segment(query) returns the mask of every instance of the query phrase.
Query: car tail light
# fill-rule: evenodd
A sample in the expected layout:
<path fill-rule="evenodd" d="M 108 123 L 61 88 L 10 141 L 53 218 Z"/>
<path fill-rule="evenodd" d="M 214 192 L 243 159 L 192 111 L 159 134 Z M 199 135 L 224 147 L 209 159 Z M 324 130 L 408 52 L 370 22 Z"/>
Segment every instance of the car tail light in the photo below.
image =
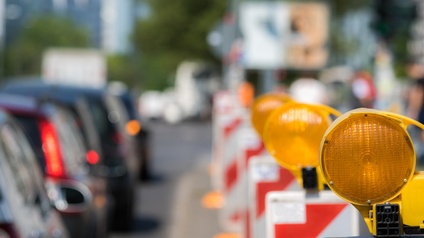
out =
<path fill-rule="evenodd" d="M 120 144 L 123 143 L 123 137 L 119 132 L 115 132 L 113 136 L 113 140 L 116 144 Z"/>
<path fill-rule="evenodd" d="M 98 163 L 99 161 L 99 157 L 98 153 L 94 150 L 89 150 L 86 154 L 87 162 L 92 165 L 94 165 Z"/>
<path fill-rule="evenodd" d="M 43 150 L 46 158 L 46 163 L 47 173 L 52 176 L 58 177 L 62 177 L 64 174 L 64 168 L 62 163 L 60 147 L 56 132 L 54 126 L 50 122 L 44 121 L 40 121 L 39 126 L 41 131 L 42 143 Z"/>
<path fill-rule="evenodd" d="M 18 238 L 21 236 L 19 236 L 17 231 L 14 225 L 12 224 L 8 223 L 6 224 L 0 224 L 0 238 Z"/>
<path fill-rule="evenodd" d="M 139 122 L 136 120 L 130 120 L 126 125 L 126 131 L 129 135 L 133 136 L 137 135 L 140 131 L 141 130 L 141 126 Z"/>

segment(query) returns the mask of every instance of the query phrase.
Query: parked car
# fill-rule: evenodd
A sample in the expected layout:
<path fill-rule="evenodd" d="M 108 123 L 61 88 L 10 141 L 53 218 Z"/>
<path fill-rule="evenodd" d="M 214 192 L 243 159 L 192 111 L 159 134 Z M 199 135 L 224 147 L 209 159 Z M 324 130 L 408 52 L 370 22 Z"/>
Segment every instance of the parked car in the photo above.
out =
<path fill-rule="evenodd" d="M 0 237 L 8 237 L 12 238 L 25 237 L 35 237 L 64 238 L 68 237 L 68 233 L 58 213 L 52 206 L 44 186 L 44 182 L 41 171 L 38 166 L 36 159 L 27 139 L 18 125 L 15 120 L 3 111 L 0 111 Z M 61 201 L 68 204 L 72 201 L 66 199 Z"/>
<path fill-rule="evenodd" d="M 115 96 L 102 89 L 97 89 L 60 85 L 55 85 L 47 84 L 39 80 L 30 80 L 16 81 L 16 80 L 7 84 L 3 87 L 2 91 L 9 93 L 34 96 L 38 98 L 46 97 L 63 102 L 68 101 L 73 102 L 83 97 L 87 103 L 101 142 L 102 165 L 100 170 L 100 174 L 107 178 L 107 183 L 108 191 L 111 195 L 114 201 L 114 206 L 111 215 L 111 227 L 115 230 L 130 230 L 132 227 L 134 204 L 134 193 L 139 173 L 140 161 L 137 154 L 135 139 L 125 131 L 125 127 L 129 119 L 124 110 L 121 101 Z"/>
<path fill-rule="evenodd" d="M 150 151 L 150 146 L 151 134 L 148 127 L 147 123 L 142 121 L 140 113 L 138 111 L 138 104 L 136 99 L 132 93 L 125 86 L 113 84 L 109 84 L 108 89 L 109 92 L 117 96 L 121 101 L 128 116 L 130 121 L 127 125 L 126 129 L 129 134 L 134 136 L 137 140 L 138 156 L 141 160 L 140 167 L 140 178 L 145 181 L 149 180 L 152 176 L 151 164 Z"/>
<path fill-rule="evenodd" d="M 72 114 L 60 105 L 50 102 L 40 101 L 34 98 L 2 93 L 0 97 L 0 107 L 13 115 L 24 131 L 34 150 L 39 165 L 45 176 L 45 184 L 51 200 L 56 201 L 55 206 L 59 211 L 71 237 L 105 237 L 107 229 L 107 204 L 106 185 L 102 178 L 92 176 L 89 172 L 86 157 L 86 151 Z M 63 202 L 70 199 L 71 203 Z M 62 193 L 66 197 L 59 197 Z"/>

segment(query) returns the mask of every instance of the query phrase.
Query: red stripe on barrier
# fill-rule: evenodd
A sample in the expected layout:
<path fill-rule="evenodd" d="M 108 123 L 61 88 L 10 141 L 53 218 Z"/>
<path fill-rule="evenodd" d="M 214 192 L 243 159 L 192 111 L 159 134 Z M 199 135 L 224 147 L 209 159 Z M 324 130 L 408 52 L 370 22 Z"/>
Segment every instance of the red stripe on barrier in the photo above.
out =
<path fill-rule="evenodd" d="M 259 155 L 265 151 L 265 146 L 263 142 L 261 140 L 258 147 L 253 149 L 247 149 L 245 155 L 245 165 L 244 169 L 247 169 L 249 162 L 250 159 L 254 156 L 255 156 Z"/>
<path fill-rule="evenodd" d="M 251 238 L 251 222 L 249 209 L 247 209 L 245 215 L 244 219 L 245 221 L 245 238 Z"/>
<path fill-rule="evenodd" d="M 238 222 L 242 217 L 242 215 L 240 211 L 235 211 L 237 212 L 234 212 L 230 218 L 231 221 L 234 222 Z"/>
<path fill-rule="evenodd" d="M 313 237 L 318 237 L 324 230 L 340 213 L 348 204 L 306 204 L 306 224 L 274 224 L 275 232 L 275 237 L 281 238 L 282 237 L 306 237 L 304 238 Z"/>
<path fill-rule="evenodd" d="M 260 182 L 256 184 L 256 199 L 257 203 L 256 208 L 256 218 L 257 218 L 261 217 L 264 213 L 265 212 L 266 194 L 271 191 L 280 191 L 284 190 L 293 182 L 295 178 L 294 177 L 290 171 L 284 168 L 280 167 L 279 170 L 279 178 L 277 181 L 269 182 Z"/>
<path fill-rule="evenodd" d="M 227 192 L 233 187 L 236 182 L 238 178 L 238 163 L 237 159 L 233 159 L 229 167 L 226 168 L 225 177 L 225 191 Z"/>
<path fill-rule="evenodd" d="M 238 127 L 242 124 L 243 120 L 241 118 L 237 118 L 234 120 L 228 125 L 224 127 L 224 139 L 228 139 L 228 138 L 237 128 Z"/>

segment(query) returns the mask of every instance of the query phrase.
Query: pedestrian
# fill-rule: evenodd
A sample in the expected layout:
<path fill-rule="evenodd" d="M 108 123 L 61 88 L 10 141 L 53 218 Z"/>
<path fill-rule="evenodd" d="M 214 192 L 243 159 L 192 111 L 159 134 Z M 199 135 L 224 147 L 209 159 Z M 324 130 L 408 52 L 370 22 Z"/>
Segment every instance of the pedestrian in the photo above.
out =
<path fill-rule="evenodd" d="M 424 66 L 420 63 L 416 61 L 412 60 L 412 61 L 408 62 L 406 71 L 408 75 L 412 81 L 412 83 L 408 90 L 407 96 L 407 100 L 406 115 L 411 118 L 416 120 L 424 124 Z"/>
<path fill-rule="evenodd" d="M 353 96 L 353 100 L 352 104 L 353 108 L 358 108 L 362 107 L 369 108 L 374 108 L 374 103 L 376 99 L 377 95 L 377 91 L 372 77 L 370 73 L 364 70 L 360 70 L 355 73 L 352 79 L 351 85 Z"/>
<path fill-rule="evenodd" d="M 424 65 L 416 60 L 410 60 L 407 64 L 406 69 L 408 75 L 412 81 L 406 94 L 406 110 L 405 114 L 409 117 L 418 121 L 424 124 Z M 417 156 L 417 166 L 424 165 L 424 134 L 422 130 L 417 127 L 413 126 L 410 128 L 408 128 L 413 141 Z"/>

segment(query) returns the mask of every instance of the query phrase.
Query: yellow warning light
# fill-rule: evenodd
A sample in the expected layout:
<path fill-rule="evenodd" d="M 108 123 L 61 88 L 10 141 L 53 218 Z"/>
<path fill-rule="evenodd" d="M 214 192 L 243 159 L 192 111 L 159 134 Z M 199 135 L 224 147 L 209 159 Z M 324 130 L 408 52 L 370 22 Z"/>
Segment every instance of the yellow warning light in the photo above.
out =
<path fill-rule="evenodd" d="M 141 126 L 139 122 L 136 120 L 131 120 L 127 122 L 126 126 L 126 130 L 129 135 L 133 136 L 137 135 L 137 133 L 141 130 Z"/>
<path fill-rule="evenodd" d="M 292 171 L 297 171 L 296 177 L 298 177 L 300 169 L 308 167 L 315 167 L 319 165 L 319 154 L 320 144 L 322 137 L 332 121 L 330 114 L 339 116 L 340 112 L 328 106 L 293 102 L 289 102 L 281 106 L 273 111 L 267 120 L 264 131 L 264 142 L 268 150 L 280 165 Z"/>
<path fill-rule="evenodd" d="M 424 230 L 424 203 L 421 202 L 424 197 L 424 173 L 416 170 L 416 156 L 412 140 L 407 131 L 408 125 L 414 125 L 424 130 L 424 125 L 412 119 L 398 114 L 370 109 L 360 108 L 348 112 L 335 120 L 325 133 L 321 142 L 320 157 L 320 166 L 322 175 L 332 191 L 355 206 L 363 217 L 368 229 L 374 236 L 381 237 L 422 234 Z"/>
<path fill-rule="evenodd" d="M 411 139 L 405 128 L 412 119 L 397 115 L 363 108 L 351 111 L 338 118 L 326 132 L 321 143 L 320 162 L 323 175 L 329 186 L 339 196 L 356 205 L 367 205 L 385 202 L 397 196 L 412 177 L 415 170 L 415 153 Z"/>
<path fill-rule="evenodd" d="M 410 235 L 424 234 L 424 203 L 420 202 L 424 199 L 424 171 L 416 171 L 416 156 L 412 140 L 407 131 L 408 126 L 413 125 L 424 130 L 424 125 L 412 119 L 398 114 L 370 109 L 360 108 L 348 112 L 335 120 L 325 133 L 321 142 L 320 159 L 321 172 L 328 185 L 337 195 L 353 204 L 363 217 L 368 229 L 374 236 L 379 237 Z"/>
<path fill-rule="evenodd" d="M 266 120 L 273 110 L 288 102 L 292 100 L 290 96 L 284 93 L 268 93 L 258 97 L 254 102 L 251 109 L 251 121 L 253 126 L 258 134 L 263 138 L 263 132 Z"/>

